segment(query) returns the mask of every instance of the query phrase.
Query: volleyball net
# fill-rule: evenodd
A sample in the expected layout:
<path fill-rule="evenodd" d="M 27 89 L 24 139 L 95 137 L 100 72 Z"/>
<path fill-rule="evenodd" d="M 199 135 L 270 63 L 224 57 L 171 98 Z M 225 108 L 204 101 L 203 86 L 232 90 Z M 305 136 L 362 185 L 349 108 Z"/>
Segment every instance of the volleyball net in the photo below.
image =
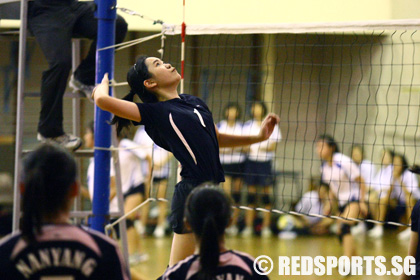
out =
<path fill-rule="evenodd" d="M 185 53 L 184 73 L 186 93 L 198 96 L 206 102 L 212 112 L 216 123 L 226 119 L 225 107 L 229 103 L 237 103 L 242 112 L 238 122 L 245 123 L 251 119 L 251 106 L 256 101 L 262 101 L 270 112 L 278 114 L 281 119 L 279 126 L 282 135 L 272 160 L 273 179 L 272 212 L 285 213 L 324 215 L 307 207 L 301 211 L 295 206 L 308 190 L 308 186 L 321 176 L 321 160 L 316 151 L 316 141 L 320 134 L 327 134 L 335 138 L 341 153 L 351 158 L 352 146 L 363 146 L 363 159 L 372 163 L 373 168 L 367 172 L 362 165 L 360 170 L 370 196 L 366 195 L 366 201 L 370 208 L 379 208 L 384 203 L 391 208 L 406 205 L 412 208 L 418 197 L 418 181 L 416 176 L 406 172 L 382 174 L 388 165 L 393 165 L 383 160 L 383 150 L 390 150 L 405 158 L 408 165 L 418 162 L 416 140 L 418 136 L 420 67 L 419 48 L 420 37 L 417 31 L 420 21 L 403 20 L 397 21 L 320 24 L 253 25 L 221 26 L 214 25 L 186 26 L 185 50 L 181 49 L 181 26 L 164 25 L 163 32 L 166 36 L 163 59 L 179 69 L 181 65 L 181 55 Z M 245 177 L 250 175 L 263 176 L 248 170 L 247 174 L 237 174 Z M 247 186 L 244 182 L 241 191 L 246 197 Z M 247 209 L 247 199 L 241 198 L 241 204 Z M 264 205 L 256 205 L 256 209 L 264 210 Z"/>
<path fill-rule="evenodd" d="M 261 102 L 267 107 L 267 111 L 280 115 L 279 133 L 274 140 L 275 148 L 271 157 L 263 146 L 231 151 L 231 160 L 240 153 L 244 164 L 259 157 L 259 161 L 270 159 L 271 175 L 261 174 L 257 167 L 226 171 L 227 177 L 242 178 L 236 207 L 244 210 L 299 215 L 320 218 L 328 218 L 405 225 L 410 223 L 410 219 L 396 219 L 387 213 L 390 209 L 407 207 L 410 211 L 420 196 L 418 176 L 409 172 L 407 167 L 418 162 L 416 139 L 418 135 L 420 78 L 418 74 L 420 69 L 420 36 L 417 31 L 420 21 L 414 20 L 397 21 L 268 25 L 186 26 L 184 47 L 181 38 L 182 26 L 163 25 L 162 33 L 150 36 L 161 40 L 141 40 L 142 48 L 151 50 L 154 46 L 165 62 L 170 63 L 183 73 L 185 81 L 184 93 L 200 96 L 208 105 L 217 124 L 226 120 L 226 105 L 236 104 L 242 113 L 236 120 L 243 135 L 250 132 L 253 104 Z M 316 143 L 319 135 L 329 134 L 336 142 L 340 151 L 355 164 L 366 185 L 365 200 L 369 209 L 369 215 L 350 218 L 340 214 L 335 210 L 325 214 L 320 204 L 327 203 L 345 205 L 353 200 L 339 194 L 346 191 L 343 183 L 354 184 L 354 177 L 344 169 L 335 197 L 320 195 L 320 182 L 330 185 L 335 182 L 321 180 L 322 161 L 316 149 Z M 177 175 L 177 163 L 165 166 L 170 169 L 167 198 L 171 199 Z M 255 181 L 257 196 L 254 201 L 249 201 L 249 177 L 269 179 L 266 184 Z M 261 184 L 270 186 L 269 203 L 264 200 L 265 190 Z M 152 184 L 150 201 L 154 201 L 156 192 Z M 229 158 L 229 151 L 224 150 L 221 155 Z M 386 156 L 395 154 L 394 158 Z"/>

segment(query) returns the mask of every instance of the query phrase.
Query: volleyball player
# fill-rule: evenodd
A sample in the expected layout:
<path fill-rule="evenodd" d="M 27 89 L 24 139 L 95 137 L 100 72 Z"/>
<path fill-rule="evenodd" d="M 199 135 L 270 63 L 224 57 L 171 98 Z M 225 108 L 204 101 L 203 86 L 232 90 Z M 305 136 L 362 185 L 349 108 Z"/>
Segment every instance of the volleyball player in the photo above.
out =
<path fill-rule="evenodd" d="M 196 248 L 197 253 L 179 262 L 173 266 L 167 269 L 162 278 L 164 280 L 180 280 L 188 279 L 195 280 L 218 279 L 268 279 L 268 277 L 258 274 L 254 269 L 254 260 L 250 255 L 241 252 L 227 249 L 225 243 L 225 231 L 231 220 L 231 204 L 228 197 L 218 189 L 209 187 L 199 187 L 192 191 L 187 200 L 185 210 L 185 222 L 188 228 L 192 230 L 197 241 Z"/>
<path fill-rule="evenodd" d="M 384 216 L 381 217 L 381 213 L 386 212 L 387 205 L 385 200 L 388 189 L 392 182 L 393 170 L 394 169 L 393 164 L 394 152 L 389 149 L 384 149 L 382 152 L 381 168 L 375 177 L 374 182 L 374 190 L 371 190 L 369 197 L 369 210 L 374 218 L 375 219 L 380 221 L 386 218 Z M 382 237 L 383 233 L 383 225 L 377 224 L 368 232 L 368 236 L 375 238 Z"/>
<path fill-rule="evenodd" d="M 124 213 L 127 213 L 144 201 L 145 195 L 145 187 L 143 174 L 141 171 L 141 161 L 146 160 L 148 156 L 139 149 L 134 149 L 137 145 L 128 139 L 120 139 L 119 144 L 120 151 L 118 152 L 119 158 L 121 181 L 121 190 L 124 196 Z M 134 222 L 136 219 L 136 211 L 126 218 L 129 261 L 130 265 L 134 265 L 140 262 L 148 259 L 148 255 L 141 252 L 140 237 L 134 227 Z M 109 211 L 115 213 L 119 211 L 117 195 L 117 190 L 114 166 L 112 162 L 110 174 L 111 178 L 110 191 L 110 198 Z M 91 199 L 93 200 L 94 188 L 94 161 L 91 157 L 87 172 L 87 184 Z M 84 141 L 87 148 L 94 148 L 93 122 L 91 122 L 87 128 L 84 137 Z"/>
<path fill-rule="evenodd" d="M 365 184 L 357 166 L 350 158 L 339 152 L 338 146 L 333 138 L 327 135 L 321 135 L 316 142 L 316 150 L 322 161 L 321 171 L 322 181 L 330 186 L 330 201 L 337 201 L 339 209 L 339 215 L 344 218 L 361 218 L 367 214 L 367 206 L 364 201 L 365 199 Z M 355 221 L 347 220 L 337 220 L 338 230 L 338 236 L 343 245 L 343 255 L 350 257 L 356 255 L 356 250 L 353 238 L 351 234 L 351 228 L 355 223 Z M 331 210 L 326 210 L 329 215 Z"/>
<path fill-rule="evenodd" d="M 116 123 L 118 132 L 132 121 L 136 124 L 143 124 L 148 134 L 157 145 L 173 153 L 182 166 L 181 176 L 182 180 L 176 185 L 171 206 L 171 222 L 174 234 L 170 260 L 170 266 L 192 254 L 194 250 L 194 239 L 192 234 L 183 228 L 183 214 L 186 198 L 193 188 L 207 181 L 219 183 L 224 181 L 224 176 L 219 157 L 219 147 L 228 147 L 248 145 L 263 141 L 269 138 L 279 120 L 275 114 L 269 114 L 262 124 L 259 135 L 248 136 L 237 136 L 218 133 L 213 121 L 212 115 L 206 104 L 198 98 L 187 94 L 178 94 L 177 88 L 180 81 L 180 76 L 175 68 L 157 58 L 144 56 L 139 58 L 134 66 L 128 71 L 127 80 L 131 88 L 130 93 L 121 100 L 108 95 L 109 85 L 108 75 L 104 76 L 102 83 L 93 91 L 93 97 L 97 106 L 115 115 L 113 123 Z M 139 96 L 144 103 L 136 103 L 132 102 L 135 95 Z"/>
<path fill-rule="evenodd" d="M 367 188 L 366 191 L 366 198 L 369 203 L 369 193 L 374 190 L 374 182 L 376 174 L 376 169 L 374 164 L 370 160 L 365 159 L 363 146 L 359 145 L 354 145 L 351 149 L 351 157 L 353 161 L 359 168 L 360 174 L 364 181 Z M 366 226 L 365 222 L 359 222 L 356 226 L 352 228 L 352 234 L 355 235 L 360 234 L 366 232 Z"/>
<path fill-rule="evenodd" d="M 169 162 L 173 155 L 152 142 L 154 141 L 149 137 L 144 129 L 144 126 L 139 126 L 134 137 L 134 141 L 140 145 L 153 159 L 153 185 L 156 190 L 156 197 L 159 199 L 165 199 L 168 182 L 169 174 L 170 169 Z M 158 213 L 157 224 L 153 234 L 156 238 L 161 238 L 165 236 L 166 221 L 167 213 L 167 202 L 163 201 L 158 201 Z M 143 171 L 151 172 L 151 166 L 147 165 L 148 166 L 143 166 Z M 144 228 L 143 224 L 141 228 Z"/>
<path fill-rule="evenodd" d="M 71 155 L 58 146 L 49 144 L 43 144 L 25 158 L 23 165 L 23 177 L 20 185 L 23 196 L 23 205 L 22 231 L 3 239 L 0 243 L 0 279 L 4 280 L 67 279 L 83 280 L 88 279 L 129 279 L 120 254 L 117 243 L 96 231 L 83 229 L 68 222 L 73 201 L 78 194 L 79 184 L 77 180 L 77 165 Z"/>
<path fill-rule="evenodd" d="M 173 156 L 172 154 L 158 146 L 159 145 L 154 144 L 153 153 L 153 185 L 157 192 L 156 197 L 159 199 L 165 199 L 168 183 L 170 167 L 169 161 Z M 156 228 L 153 233 L 154 237 L 161 238 L 165 236 L 166 221 L 167 215 L 167 202 L 163 201 L 158 201 L 158 210 L 159 210 Z"/>
<path fill-rule="evenodd" d="M 265 209 L 271 209 L 271 198 L 273 194 L 273 189 L 274 177 L 272 163 L 274 157 L 277 144 L 281 139 L 281 133 L 277 125 L 274 129 L 269 139 L 260 143 L 256 143 L 250 146 L 245 165 L 245 182 L 248 187 L 247 203 L 249 207 L 255 207 L 259 193 Z M 258 135 L 264 118 L 267 113 L 266 105 L 261 101 L 257 101 L 252 104 L 252 119 L 244 124 L 243 135 Z M 253 232 L 253 223 L 255 215 L 255 211 L 246 211 L 245 216 L 246 227 L 242 232 L 242 236 L 250 236 Z M 270 224 L 271 212 L 264 212 L 263 222 L 261 232 L 262 237 L 268 237 L 272 235 L 270 228 Z"/>
<path fill-rule="evenodd" d="M 239 206 L 241 197 L 241 189 L 243 182 L 245 155 L 243 152 L 244 147 L 237 147 L 235 148 L 224 148 L 220 149 L 220 158 L 225 175 L 225 182 L 223 185 L 225 192 L 231 196 L 236 206 Z M 240 109 L 238 103 L 228 103 L 224 109 L 224 119 L 217 124 L 218 129 L 220 133 L 224 133 L 238 135 L 242 135 L 242 123 L 238 120 L 240 117 Z M 239 214 L 239 209 L 235 208 L 233 212 L 232 222 L 229 228 L 227 229 L 227 233 L 232 236 L 236 236 L 238 232 L 237 222 Z"/>
<path fill-rule="evenodd" d="M 406 158 L 403 155 L 395 154 L 393 160 L 393 170 L 391 183 L 383 187 L 379 198 L 380 202 L 379 221 L 385 221 L 389 208 L 392 208 L 399 218 L 405 217 L 408 224 L 410 218 L 411 210 L 416 201 L 420 199 L 420 192 L 418 182 L 416 175 L 412 173 L 408 170 L 408 166 Z M 398 239 L 402 240 L 409 239 L 411 230 L 408 228 L 398 234 Z M 383 224 L 379 226 L 383 228 Z"/>

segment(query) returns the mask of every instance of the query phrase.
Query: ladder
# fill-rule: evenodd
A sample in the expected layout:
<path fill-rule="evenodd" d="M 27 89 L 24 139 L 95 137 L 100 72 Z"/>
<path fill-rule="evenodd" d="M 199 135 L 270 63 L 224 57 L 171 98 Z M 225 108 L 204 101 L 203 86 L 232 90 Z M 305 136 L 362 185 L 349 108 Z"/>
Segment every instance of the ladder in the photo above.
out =
<path fill-rule="evenodd" d="M 19 231 L 19 223 L 21 215 L 21 197 L 19 185 L 19 181 L 21 174 L 21 160 L 23 155 L 30 151 L 24 151 L 22 146 L 23 142 L 24 106 L 25 92 L 24 94 L 25 72 L 25 63 L 27 32 L 27 24 L 28 0 L 0 0 L 0 5 L 10 3 L 17 2 L 21 2 L 20 13 L 19 46 L 18 65 L 17 100 L 16 123 L 16 133 L 14 175 L 14 194 L 13 217 L 13 232 Z M 118 151 L 112 153 L 115 171 L 118 207 L 118 211 L 114 213 L 110 213 L 110 217 L 119 217 L 124 215 L 124 202 L 121 184 L 121 175 L 118 157 Z M 75 135 L 80 136 L 80 95 L 75 92 L 71 93 L 66 93 L 65 96 L 72 98 L 72 121 L 73 127 L 71 132 Z M 120 232 L 121 244 L 124 258 L 129 272 L 128 250 L 127 243 L 126 223 L 121 223 L 119 227 Z M 81 211 L 80 199 L 75 199 L 74 209 L 71 213 L 71 217 L 77 221 L 92 216 L 92 211 Z M 80 39 L 72 40 L 72 71 L 74 71 L 80 62 Z M 80 158 L 87 157 L 93 157 L 95 151 L 91 150 L 80 150 L 73 153 L 80 163 Z M 112 135 L 112 145 L 116 147 L 117 145 L 116 131 L 113 128 Z"/>

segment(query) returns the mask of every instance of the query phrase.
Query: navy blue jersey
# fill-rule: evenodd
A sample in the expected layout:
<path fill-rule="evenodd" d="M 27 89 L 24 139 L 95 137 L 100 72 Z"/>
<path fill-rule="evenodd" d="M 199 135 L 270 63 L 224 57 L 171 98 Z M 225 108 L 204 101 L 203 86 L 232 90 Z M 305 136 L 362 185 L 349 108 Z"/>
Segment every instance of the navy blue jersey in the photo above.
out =
<path fill-rule="evenodd" d="M 413 208 L 411 216 L 411 220 L 412 222 L 411 227 L 411 231 L 415 232 L 420 233 L 419 223 L 420 205 L 420 200 L 417 202 Z M 415 258 L 416 260 L 416 274 L 412 276 L 412 280 L 420 280 L 420 241 L 417 245 L 417 249 Z"/>
<path fill-rule="evenodd" d="M 253 267 L 254 259 L 250 256 L 241 252 L 229 250 L 220 254 L 219 261 L 219 266 L 218 266 L 215 279 L 229 279 L 236 280 L 234 279 L 249 280 L 265 280 L 269 278 L 255 272 Z M 197 275 L 200 266 L 199 261 L 199 255 L 193 255 L 167 269 L 162 278 L 164 280 L 193 280 L 197 279 Z"/>
<path fill-rule="evenodd" d="M 180 98 L 171 99 L 163 102 L 151 103 L 137 103 L 141 117 L 141 122 L 136 124 L 143 124 L 147 133 L 154 142 L 161 147 L 173 153 L 175 157 L 182 165 L 181 177 L 196 180 L 200 182 L 209 181 L 217 183 L 224 181 L 224 176 L 219 157 L 219 147 L 214 123 L 212 114 L 205 103 L 200 99 L 191 95 L 179 94 Z"/>
<path fill-rule="evenodd" d="M 0 279 L 5 280 L 15 280 L 62 279 L 77 280 L 98 279 L 129 279 L 116 243 L 111 239 L 100 233 L 92 230 L 84 230 L 79 227 L 70 225 L 49 225 L 43 227 L 42 234 L 35 239 L 38 241 L 29 244 L 23 239 L 20 233 L 4 238 L 0 243 Z"/>

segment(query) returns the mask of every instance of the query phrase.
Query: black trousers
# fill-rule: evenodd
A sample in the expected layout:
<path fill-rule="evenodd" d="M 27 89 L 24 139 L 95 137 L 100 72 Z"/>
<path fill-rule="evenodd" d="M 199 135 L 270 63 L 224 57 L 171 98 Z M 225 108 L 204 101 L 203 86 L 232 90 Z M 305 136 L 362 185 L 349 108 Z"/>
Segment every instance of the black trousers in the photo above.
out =
<path fill-rule="evenodd" d="M 49 64 L 49 69 L 43 72 L 41 86 L 41 109 L 38 130 L 44 137 L 56 137 L 64 134 L 63 127 L 63 98 L 72 64 L 72 57 L 71 38 L 87 38 L 93 40 L 87 56 L 80 64 L 74 74 L 76 79 L 87 85 L 95 85 L 96 49 L 97 27 L 97 20 L 94 15 L 95 6 L 93 2 L 79 2 L 76 0 L 36 0 L 33 2 L 29 2 L 28 19 L 28 27 L 36 39 Z M 123 41 L 127 31 L 127 25 L 123 18 L 118 16 L 116 23 L 116 44 Z"/>

